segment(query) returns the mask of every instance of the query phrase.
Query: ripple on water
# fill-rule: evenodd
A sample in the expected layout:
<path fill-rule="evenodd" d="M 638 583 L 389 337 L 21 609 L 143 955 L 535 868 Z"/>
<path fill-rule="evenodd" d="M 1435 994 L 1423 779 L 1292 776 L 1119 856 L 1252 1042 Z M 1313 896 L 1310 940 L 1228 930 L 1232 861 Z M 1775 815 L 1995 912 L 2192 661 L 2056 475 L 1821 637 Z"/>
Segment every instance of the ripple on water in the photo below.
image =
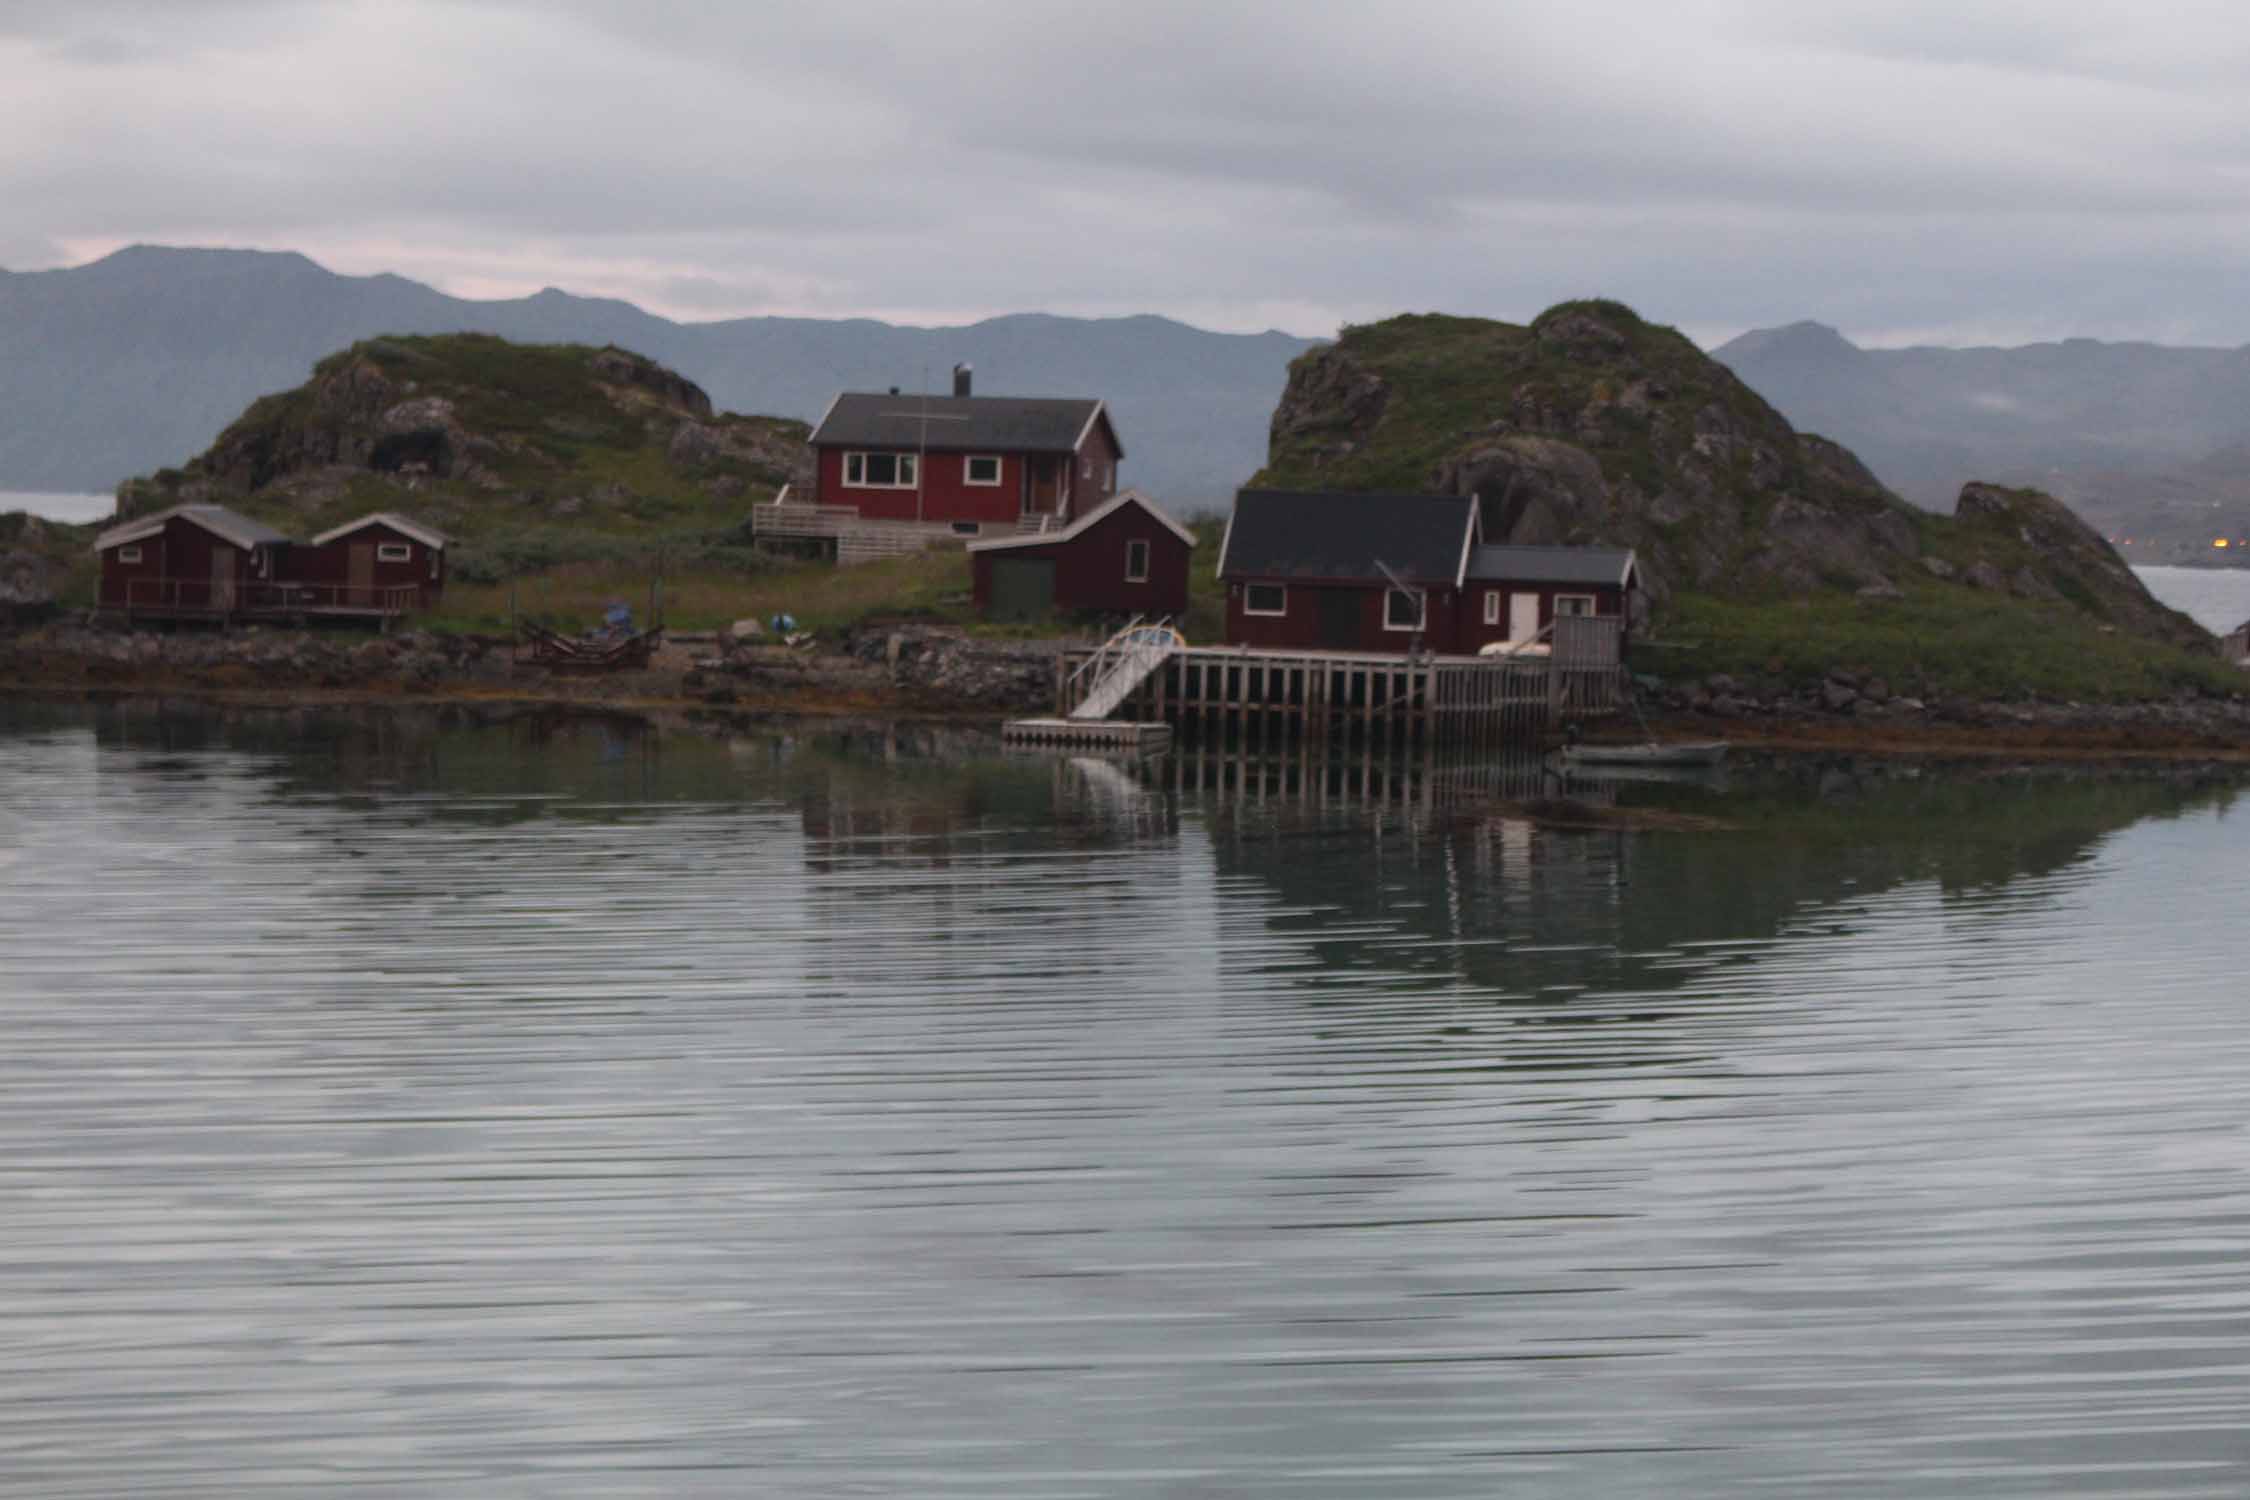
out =
<path fill-rule="evenodd" d="M 968 794 L 1006 808 L 949 817 L 842 770 L 822 790 L 758 769 L 730 800 L 665 769 L 643 797 L 516 797 L 438 784 L 374 799 L 272 758 L 217 751 L 151 757 L 61 731 L 0 743 L 0 1343 L 0 1489 L 37 1495 L 737 1493 L 1471 1495 L 1495 1493 L 2241 1494 L 2250 1305 L 2240 1088 L 2247 1054 L 2228 936 L 2233 858 L 2220 808 L 2114 825 L 2001 881 L 1962 886 L 1857 842 L 1807 849 L 1785 827 L 1712 839 L 1386 831 L 1189 804 L 1150 833 L 1104 838 L 1019 796 L 1041 773 L 996 768 Z"/>

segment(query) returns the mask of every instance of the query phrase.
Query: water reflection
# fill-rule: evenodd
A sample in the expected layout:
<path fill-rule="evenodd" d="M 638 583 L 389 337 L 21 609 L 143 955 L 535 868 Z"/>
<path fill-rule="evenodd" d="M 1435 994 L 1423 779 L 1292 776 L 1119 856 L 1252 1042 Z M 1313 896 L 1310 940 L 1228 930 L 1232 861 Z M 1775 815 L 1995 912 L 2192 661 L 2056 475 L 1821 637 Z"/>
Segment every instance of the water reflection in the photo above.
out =
<path fill-rule="evenodd" d="M 2231 931 L 2232 789 L 2152 780 L 1945 777 L 1850 763 L 1738 775 L 1729 788 L 1611 787 L 1617 805 L 1721 814 L 1726 833 L 1562 830 L 1501 808 L 1552 795 L 1530 767 L 1010 759 L 973 731 L 716 734 L 678 723 L 430 713 L 213 718 L 122 705 L 0 716 L 0 1395 L 0 1472 L 26 1494 L 786 1494 L 2239 1493 L 2250 1299 L 2238 1081 L 2249 1063 Z"/>

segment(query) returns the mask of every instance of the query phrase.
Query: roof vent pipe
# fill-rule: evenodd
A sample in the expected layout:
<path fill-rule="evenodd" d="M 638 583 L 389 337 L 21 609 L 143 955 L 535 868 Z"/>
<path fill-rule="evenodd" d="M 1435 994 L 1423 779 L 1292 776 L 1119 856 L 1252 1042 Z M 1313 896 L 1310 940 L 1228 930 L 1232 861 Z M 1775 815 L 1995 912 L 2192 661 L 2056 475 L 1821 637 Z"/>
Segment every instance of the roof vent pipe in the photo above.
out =
<path fill-rule="evenodd" d="M 965 398 L 971 396 L 972 376 L 972 366 L 967 363 L 957 363 L 953 368 L 953 395 L 958 398 Z"/>

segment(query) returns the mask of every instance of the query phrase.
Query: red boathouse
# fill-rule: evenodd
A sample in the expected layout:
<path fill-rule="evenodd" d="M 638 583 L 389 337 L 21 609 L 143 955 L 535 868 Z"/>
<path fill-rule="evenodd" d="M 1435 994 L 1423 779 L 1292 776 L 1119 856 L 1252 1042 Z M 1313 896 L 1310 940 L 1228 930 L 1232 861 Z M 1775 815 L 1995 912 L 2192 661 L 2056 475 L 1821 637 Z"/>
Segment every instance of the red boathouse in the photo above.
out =
<path fill-rule="evenodd" d="M 1054 612 L 1177 617 L 1187 609 L 1189 562 L 1195 535 L 1136 490 L 1127 489 L 1057 532 L 970 542 L 974 602 L 980 614 L 993 619 L 1034 619 Z"/>

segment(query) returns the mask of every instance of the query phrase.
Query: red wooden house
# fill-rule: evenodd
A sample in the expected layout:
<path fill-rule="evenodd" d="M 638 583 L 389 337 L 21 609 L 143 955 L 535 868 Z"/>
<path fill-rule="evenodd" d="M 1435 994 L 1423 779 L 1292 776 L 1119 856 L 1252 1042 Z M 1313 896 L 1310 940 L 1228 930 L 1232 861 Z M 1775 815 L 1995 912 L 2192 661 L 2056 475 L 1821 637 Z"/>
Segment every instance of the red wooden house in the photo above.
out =
<path fill-rule="evenodd" d="M 1494 642 L 1533 643 L 1559 615 L 1617 616 L 1629 635 L 1639 583 L 1636 554 L 1627 548 L 1485 546 L 1476 497 L 1244 490 L 1239 495 L 1221 552 L 1219 573 L 1227 588 L 1226 639 L 1232 645 L 1284 649 L 1471 655 Z"/>
<path fill-rule="evenodd" d="M 216 504 L 187 504 L 128 521 L 99 534 L 95 544 L 101 568 L 96 600 L 100 608 L 131 618 L 209 620 L 343 616 L 385 621 L 433 605 L 444 581 L 445 538 L 417 522 L 388 512 L 365 516 L 317 537 L 309 544 L 297 543 L 271 527 Z"/>
<path fill-rule="evenodd" d="M 1434 651 L 1453 650 L 1469 558 L 1482 532 L 1475 497 L 1246 490 L 1240 492 L 1221 549 L 1219 575 L 1226 585 L 1226 639 L 1229 644 L 1255 647 L 1404 653 L 1417 647 Z"/>
<path fill-rule="evenodd" d="M 101 567 L 97 599 L 102 608 L 142 614 L 224 618 L 248 609 L 259 587 L 275 582 L 285 569 L 290 543 L 281 532 L 216 504 L 187 504 L 131 520 L 99 534 L 95 544 Z"/>
<path fill-rule="evenodd" d="M 994 619 L 1030 619 L 1054 612 L 1177 617 L 1187 609 L 1189 560 L 1195 544 L 1194 534 L 1137 491 L 1128 489 L 1056 532 L 970 542 L 974 603 L 981 614 Z"/>
<path fill-rule="evenodd" d="M 318 588 L 323 596 L 346 608 L 385 607 L 408 611 L 432 607 L 443 593 L 447 539 L 429 527 L 395 513 L 381 512 L 363 516 L 312 538 L 309 544 L 291 549 L 290 581 Z"/>
<path fill-rule="evenodd" d="M 970 371 L 957 366 L 952 396 L 845 393 L 835 399 L 810 438 L 816 461 L 816 505 L 853 509 L 862 519 L 950 526 L 964 534 L 1015 530 L 1023 524 L 1066 525 L 1116 494 L 1117 467 L 1124 454 L 1103 402 L 1093 399 L 977 397 L 970 392 Z"/>

